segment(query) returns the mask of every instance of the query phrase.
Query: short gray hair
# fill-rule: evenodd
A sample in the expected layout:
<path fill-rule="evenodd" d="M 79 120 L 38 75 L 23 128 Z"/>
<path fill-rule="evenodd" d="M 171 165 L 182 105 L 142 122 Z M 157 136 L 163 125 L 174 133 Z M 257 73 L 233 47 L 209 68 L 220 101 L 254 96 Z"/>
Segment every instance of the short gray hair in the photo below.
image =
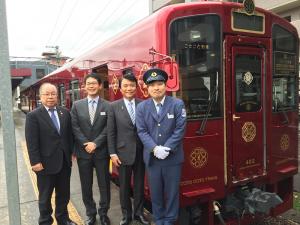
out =
<path fill-rule="evenodd" d="M 58 90 L 56 86 L 55 85 L 48 82 L 46 82 L 42 84 L 39 89 L 39 95 L 41 95 L 43 90 L 46 86 L 51 86 L 55 87 L 57 93 L 58 91 Z"/>

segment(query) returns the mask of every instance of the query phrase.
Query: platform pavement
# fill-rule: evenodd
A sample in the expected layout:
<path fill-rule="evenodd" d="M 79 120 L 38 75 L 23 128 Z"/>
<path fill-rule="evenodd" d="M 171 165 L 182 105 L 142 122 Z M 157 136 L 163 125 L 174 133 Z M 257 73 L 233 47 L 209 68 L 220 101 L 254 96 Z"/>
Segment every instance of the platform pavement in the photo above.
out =
<path fill-rule="evenodd" d="M 20 200 L 21 218 L 22 225 L 33 225 L 37 224 L 38 216 L 38 205 L 37 198 L 29 172 L 26 165 L 26 159 L 23 154 L 24 150 L 25 142 L 24 132 L 25 116 L 22 112 L 16 109 L 14 112 L 17 157 Z M 0 129 L 0 225 L 9 225 L 6 189 L 6 182 L 4 160 L 4 154 L 2 134 L 2 126 Z M 80 217 L 79 225 L 82 224 L 85 218 L 85 209 L 81 197 L 81 190 L 77 165 L 75 162 L 72 169 L 71 184 L 71 201 L 73 206 L 74 206 Z M 112 199 L 111 200 L 111 207 L 108 214 L 111 220 L 111 225 L 118 225 L 121 219 L 121 214 L 118 193 L 118 188 L 112 183 L 111 188 Z M 96 176 L 94 176 L 94 185 L 93 187 L 95 199 L 97 203 L 99 200 L 99 192 L 97 187 Z M 100 224 L 98 215 L 96 224 Z M 72 215 L 75 212 L 71 212 Z"/>
<path fill-rule="evenodd" d="M 38 214 L 38 210 L 37 199 L 30 174 L 26 166 L 26 156 L 24 160 L 24 145 L 25 147 L 24 131 L 25 115 L 17 109 L 14 113 L 16 143 L 18 167 L 18 171 L 20 198 L 20 204 L 22 225 L 33 225 L 37 224 Z M 1 119 L 0 120 L 0 225 L 9 225 L 7 202 L 5 177 L 4 158 L 4 153 L 2 136 Z M 77 164 L 75 162 L 72 169 L 71 186 L 71 201 L 80 218 L 80 225 L 85 218 L 85 210 L 81 198 L 81 189 L 79 179 Z M 109 216 L 113 225 L 118 225 L 121 218 L 121 215 L 118 197 L 118 188 L 112 183 L 112 195 L 111 208 L 109 211 Z M 292 217 L 294 221 L 300 222 L 299 215 L 295 210 L 291 210 L 286 213 L 287 217 Z M 294 190 L 300 192 L 300 174 L 298 173 L 295 177 Z M 99 200 L 99 194 L 97 186 L 97 182 L 94 182 L 93 188 L 96 202 Z M 99 224 L 99 218 L 97 217 L 97 224 Z M 93 178 L 96 181 L 96 177 Z M 75 212 L 71 212 L 72 215 Z"/>

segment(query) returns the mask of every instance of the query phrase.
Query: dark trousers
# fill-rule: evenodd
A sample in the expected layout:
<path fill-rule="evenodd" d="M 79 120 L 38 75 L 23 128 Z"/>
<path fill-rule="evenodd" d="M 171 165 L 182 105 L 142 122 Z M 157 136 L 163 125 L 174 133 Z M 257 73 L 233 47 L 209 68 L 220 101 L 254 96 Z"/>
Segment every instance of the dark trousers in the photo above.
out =
<path fill-rule="evenodd" d="M 179 188 L 181 173 L 181 164 L 169 166 L 162 166 L 153 164 L 147 168 L 148 179 L 149 183 L 152 206 L 152 210 L 154 219 L 156 225 L 173 225 L 177 219 L 179 210 Z"/>
<path fill-rule="evenodd" d="M 39 225 L 52 225 L 53 219 L 51 215 L 53 211 L 51 204 L 51 197 L 55 188 L 55 217 L 59 225 L 64 223 L 69 218 L 67 209 L 67 205 L 70 199 L 70 181 L 71 169 L 64 160 L 62 168 L 60 172 L 56 174 L 46 175 L 37 173 L 37 184 L 39 192 L 39 199 L 38 201 L 40 214 L 39 221 Z"/>
<path fill-rule="evenodd" d="M 93 156 L 93 157 L 89 159 L 78 158 L 77 161 L 79 170 L 81 185 L 82 193 L 82 197 L 84 204 L 86 208 L 86 216 L 93 216 L 97 214 L 96 204 L 93 198 L 93 192 L 92 188 L 93 184 L 93 170 L 95 167 L 97 177 L 98 185 L 100 192 L 99 210 L 98 211 L 99 215 L 106 215 L 108 210 L 110 206 L 110 186 L 109 163 L 109 158 L 102 159 L 98 159 Z"/>
<path fill-rule="evenodd" d="M 130 196 L 131 194 L 131 179 L 133 174 L 133 198 L 134 214 L 138 216 L 143 214 L 144 194 L 144 179 L 145 169 L 144 164 L 142 159 L 136 159 L 133 165 L 120 165 L 119 169 L 120 193 L 120 201 L 123 217 L 132 218 L 132 208 Z"/>

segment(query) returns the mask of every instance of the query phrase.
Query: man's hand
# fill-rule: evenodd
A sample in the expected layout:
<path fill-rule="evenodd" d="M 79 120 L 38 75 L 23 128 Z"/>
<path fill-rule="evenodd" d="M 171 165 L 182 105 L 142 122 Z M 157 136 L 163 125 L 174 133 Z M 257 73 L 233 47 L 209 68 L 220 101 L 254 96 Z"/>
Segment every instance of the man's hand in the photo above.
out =
<path fill-rule="evenodd" d="M 72 157 L 72 161 L 76 161 L 77 159 L 76 155 L 74 154 L 72 154 L 71 159 Z"/>
<path fill-rule="evenodd" d="M 121 162 L 118 156 L 116 155 L 112 155 L 110 156 L 113 164 L 117 167 L 119 167 L 121 164 Z"/>
<path fill-rule="evenodd" d="M 85 150 L 89 153 L 91 154 L 92 152 L 93 154 L 96 148 L 96 144 L 92 142 L 88 142 L 83 144 L 85 145 Z"/>
<path fill-rule="evenodd" d="M 169 154 L 170 148 L 162 146 L 157 146 L 153 149 L 154 155 L 154 156 L 158 158 L 159 159 L 165 159 Z"/>
<path fill-rule="evenodd" d="M 41 164 L 43 163 L 38 163 L 32 166 L 32 169 L 34 172 L 38 172 L 44 169 L 43 165 Z"/>

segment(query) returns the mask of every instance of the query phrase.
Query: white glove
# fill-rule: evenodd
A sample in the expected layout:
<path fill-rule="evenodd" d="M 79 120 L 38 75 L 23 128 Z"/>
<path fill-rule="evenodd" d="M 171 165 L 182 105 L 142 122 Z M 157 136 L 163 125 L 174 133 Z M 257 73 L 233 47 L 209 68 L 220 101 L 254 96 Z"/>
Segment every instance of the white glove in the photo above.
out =
<path fill-rule="evenodd" d="M 156 146 L 153 151 L 154 152 L 154 156 L 158 158 L 159 159 L 165 159 L 169 154 L 170 148 L 162 146 Z"/>

